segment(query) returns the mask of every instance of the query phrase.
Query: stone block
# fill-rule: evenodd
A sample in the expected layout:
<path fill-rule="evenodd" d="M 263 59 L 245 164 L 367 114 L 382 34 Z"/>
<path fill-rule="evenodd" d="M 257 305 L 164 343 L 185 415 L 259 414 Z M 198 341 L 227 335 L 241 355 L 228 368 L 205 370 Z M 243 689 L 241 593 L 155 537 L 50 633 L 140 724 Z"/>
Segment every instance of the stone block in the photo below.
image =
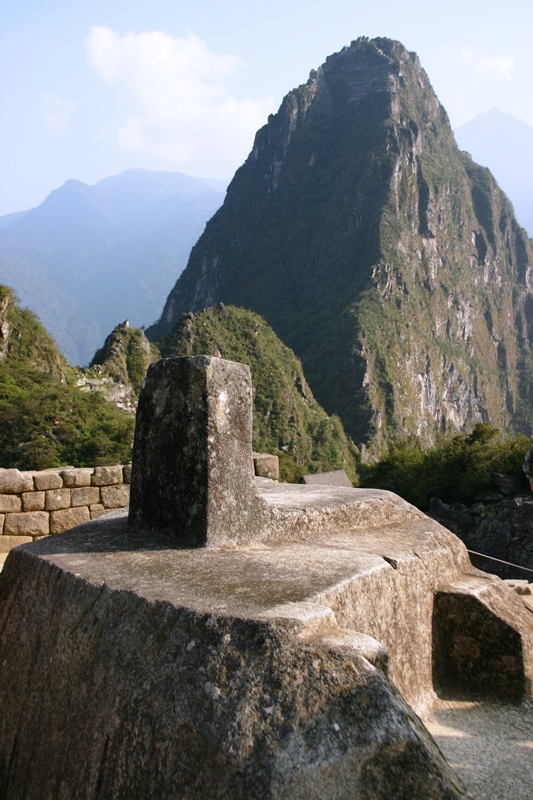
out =
<path fill-rule="evenodd" d="M 505 496 L 513 495 L 518 493 L 519 487 L 513 475 L 497 473 L 493 473 L 491 477 L 493 482 L 494 488 L 499 492 Z"/>
<path fill-rule="evenodd" d="M 279 480 L 279 460 L 277 456 L 268 454 L 253 453 L 253 459 L 255 475 L 259 477 L 267 478 L 275 480 Z"/>
<path fill-rule="evenodd" d="M 0 514 L 0 536 L 3 532 L 5 516 L 4 514 Z"/>
<path fill-rule="evenodd" d="M 21 472 L 17 469 L 0 469 L 0 493 L 13 494 L 32 491 L 34 488 L 33 478 L 31 474 Z"/>
<path fill-rule="evenodd" d="M 39 472 L 34 474 L 33 478 L 36 491 L 44 491 L 52 489 L 63 488 L 63 479 L 59 472 Z"/>
<path fill-rule="evenodd" d="M 80 468 L 78 469 L 65 469 L 62 473 L 63 483 L 65 487 L 74 488 L 89 486 L 91 485 L 91 479 L 94 469 L 86 469 Z"/>
<path fill-rule="evenodd" d="M 90 512 L 88 506 L 82 506 L 74 508 L 69 508 L 62 510 L 52 511 L 50 514 L 50 533 L 53 534 L 68 530 L 82 523 L 90 520 Z"/>
<path fill-rule="evenodd" d="M 347 570 L 349 535 L 341 539 L 331 571 L 332 545 L 328 530 L 311 558 L 312 543 L 295 548 L 293 543 L 275 554 L 261 548 L 202 550 L 168 549 L 168 539 L 137 533 L 130 547 L 125 517 L 106 518 L 80 530 L 27 546 L 33 559 L 14 554 L 0 605 L 0 702 L 2 710 L 1 763 L 8 763 L 16 742 L 25 741 L 16 754 L 5 800 L 54 800 L 56 786 L 83 787 L 80 797 L 209 800 L 216 798 L 335 798 L 460 800 L 464 793 L 452 789 L 458 783 L 420 722 L 382 672 L 387 655 L 379 640 L 337 626 L 336 613 L 348 622 L 344 607 L 373 621 L 400 599 L 402 612 L 386 619 L 391 645 L 401 649 L 401 672 L 417 673 L 423 647 L 431 678 L 431 614 L 434 584 L 420 567 L 437 552 L 437 579 L 454 564 L 443 539 L 428 533 L 422 558 L 412 555 L 417 568 L 394 582 L 397 572 L 382 560 L 371 537 L 361 562 L 352 561 L 355 572 Z M 422 619 L 424 635 L 415 648 L 401 634 Z M 317 601 L 317 584 L 336 602 L 335 611 Z M 362 568 L 367 587 L 352 591 Z M 24 709 L 40 708 L 39 727 Z M 251 600 L 246 604 L 234 588 L 249 590 Z M 419 527 L 413 545 L 420 550 L 424 528 Z M 373 596 L 388 597 L 377 614 Z M 394 554 L 398 530 L 387 541 Z M 87 735 L 87 731 L 103 729 L 106 737 Z M 352 556 L 362 543 L 355 535 Z M 107 740 L 105 770 L 101 767 Z"/>
<path fill-rule="evenodd" d="M 4 513 L 9 512 L 18 512 L 22 510 L 22 504 L 21 499 L 18 495 L 10 494 L 0 494 L 0 512 Z"/>
<path fill-rule="evenodd" d="M 105 509 L 103 505 L 99 504 L 94 504 L 89 506 L 90 513 L 91 519 L 94 519 L 106 513 L 107 513 L 107 509 Z"/>
<path fill-rule="evenodd" d="M 89 506 L 92 504 L 98 504 L 100 501 L 100 490 L 96 487 L 85 487 L 75 488 L 71 490 L 71 506 L 76 507 L 85 505 Z"/>
<path fill-rule="evenodd" d="M 244 543 L 257 537 L 264 528 L 268 512 L 256 493 L 252 456 L 252 387 L 249 367 L 219 358 L 198 356 L 169 358 L 150 365 L 140 395 L 136 419 L 129 519 L 131 525 L 139 529 L 166 531 L 184 546 L 197 547 Z"/>
<path fill-rule="evenodd" d="M 128 505 L 129 501 L 130 488 L 129 485 L 124 484 L 116 486 L 109 486 L 100 488 L 101 502 L 106 509 L 115 508 L 121 508 Z"/>
<path fill-rule="evenodd" d="M 327 472 L 305 475 L 300 478 L 299 483 L 309 485 L 322 485 L 344 487 L 349 488 L 353 488 L 353 485 L 344 470 L 336 470 Z"/>
<path fill-rule="evenodd" d="M 71 503 L 71 490 L 68 488 L 64 488 L 60 489 L 46 490 L 45 507 L 47 511 L 52 511 L 69 508 Z"/>
<path fill-rule="evenodd" d="M 30 536 L 45 535 L 49 533 L 49 514 L 45 511 L 35 511 L 33 512 L 11 513 L 5 515 L 4 531 L 4 535 L 15 536 Z"/>
<path fill-rule="evenodd" d="M 91 479 L 91 485 L 99 487 L 122 484 L 123 482 L 123 467 L 119 465 L 117 466 L 104 466 L 96 467 Z"/>
<path fill-rule="evenodd" d="M 0 538 L 0 553 L 5 553 L 9 552 L 12 548 L 21 544 L 29 543 L 33 541 L 33 538 L 30 536 L 19 535 L 15 536 L 6 535 L 2 535 Z"/>
<path fill-rule="evenodd" d="M 516 702 L 523 698 L 525 677 L 523 667 L 522 642 L 519 630 L 504 617 L 496 613 L 491 603 L 483 602 L 484 598 L 467 595 L 461 589 L 436 592 L 432 623 L 433 678 L 437 695 L 444 698 L 473 697 L 480 700 L 502 702 Z"/>
<path fill-rule="evenodd" d="M 22 493 L 22 509 L 24 512 L 45 510 L 45 491 L 35 491 L 35 492 Z"/>
<path fill-rule="evenodd" d="M 130 484 L 131 480 L 131 476 L 132 466 L 133 465 L 129 464 L 123 466 L 123 482 L 126 484 Z"/>

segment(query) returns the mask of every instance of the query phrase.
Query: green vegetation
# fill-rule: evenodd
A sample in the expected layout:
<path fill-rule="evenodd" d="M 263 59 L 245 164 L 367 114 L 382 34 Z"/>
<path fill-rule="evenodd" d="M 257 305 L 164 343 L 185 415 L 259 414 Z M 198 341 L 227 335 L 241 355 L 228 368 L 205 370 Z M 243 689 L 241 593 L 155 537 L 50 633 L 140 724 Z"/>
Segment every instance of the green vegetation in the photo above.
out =
<path fill-rule="evenodd" d="M 306 382 L 300 362 L 291 350 L 284 345 L 260 316 L 249 311 L 220 305 L 195 314 L 187 314 L 160 343 L 162 357 L 208 354 L 244 363 L 250 366 L 254 390 L 253 441 L 254 450 L 276 454 L 280 457 L 281 480 L 296 481 L 303 474 L 343 468 L 352 480 L 356 481 L 356 465 L 357 449 L 346 435 L 338 416 L 329 417 L 315 400 Z"/>
<path fill-rule="evenodd" d="M 159 348 L 147 340 L 142 330 L 121 323 L 107 338 L 103 348 L 96 353 L 90 368 L 79 371 L 70 367 L 35 315 L 18 307 L 9 288 L 0 287 L 0 409 L 0 466 L 27 469 L 42 469 L 60 465 L 89 466 L 130 461 L 134 416 L 121 410 L 104 398 L 117 388 L 126 395 L 130 386 L 137 397 L 148 364 L 160 357 Z M 355 481 L 357 450 L 345 433 L 338 417 L 329 417 L 317 403 L 307 385 L 300 362 L 280 341 L 261 317 L 241 309 L 219 306 L 196 315 L 188 314 L 160 344 L 162 356 L 210 354 L 250 364 L 254 389 L 254 450 L 279 454 L 282 480 L 297 481 L 302 474 L 341 468 Z M 77 384 L 80 379 L 94 391 L 81 391 Z"/>
<path fill-rule="evenodd" d="M 41 469 L 62 465 L 85 466 L 126 463 L 130 460 L 134 421 L 132 416 L 121 411 L 97 393 L 83 393 L 76 386 L 77 374 L 69 366 L 52 339 L 32 312 L 17 306 L 12 292 L 6 286 L 0 286 L 0 426 L 0 466 L 24 469 Z"/>
<path fill-rule="evenodd" d="M 471 427 L 482 409 L 500 430 L 533 432 L 531 322 L 533 310 L 525 278 L 533 253 L 524 231 L 518 227 L 509 203 L 489 173 L 458 150 L 446 113 L 435 95 L 416 55 L 391 40 L 362 38 L 330 57 L 308 83 L 287 94 L 278 111 L 256 135 L 253 151 L 230 184 L 224 204 L 207 225 L 171 294 L 160 322 L 147 333 L 157 339 L 185 313 L 218 301 L 257 311 L 300 359 L 316 398 L 329 414 L 337 414 L 354 442 L 378 459 L 394 441 L 409 435 L 421 436 L 423 447 L 431 446 L 443 432 L 454 433 Z"/>
<path fill-rule="evenodd" d="M 530 445 L 530 439 L 524 435 L 502 436 L 498 429 L 487 422 L 476 424 L 471 433 L 446 437 L 426 451 L 422 450 L 419 440 L 413 437 L 403 440 L 392 445 L 388 454 L 378 463 L 361 467 L 360 484 L 364 486 L 391 490 L 423 510 L 428 510 L 431 497 L 437 497 L 447 503 L 460 502 L 468 505 L 492 493 L 493 487 L 491 475 L 496 472 L 514 475 L 518 486 L 526 486 L 522 470 L 524 455 Z"/>
<path fill-rule="evenodd" d="M 142 329 L 130 327 L 126 322 L 118 325 L 106 339 L 103 347 L 96 352 L 91 363 L 91 368 L 103 365 L 105 373 L 118 383 L 131 384 L 136 397 L 138 397 L 148 365 L 159 358 L 159 351 L 156 345 L 147 340 Z M 91 374 L 89 369 L 85 374 Z"/>

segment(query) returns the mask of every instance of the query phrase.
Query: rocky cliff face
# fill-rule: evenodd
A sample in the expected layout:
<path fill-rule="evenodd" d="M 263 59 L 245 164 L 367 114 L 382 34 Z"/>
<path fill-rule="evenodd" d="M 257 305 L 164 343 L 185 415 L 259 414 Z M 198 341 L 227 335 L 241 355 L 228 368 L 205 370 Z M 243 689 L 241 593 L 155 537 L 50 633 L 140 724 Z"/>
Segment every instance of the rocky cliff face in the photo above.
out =
<path fill-rule="evenodd" d="M 533 253 L 525 232 L 516 223 L 511 205 L 490 174 L 457 148 L 446 113 L 435 95 L 416 55 L 392 40 L 361 38 L 331 57 L 301 86 L 287 95 L 276 115 L 257 133 L 252 152 L 231 183 L 225 201 L 194 248 L 187 267 L 170 294 L 160 321 L 149 333 L 154 338 L 169 330 L 185 311 L 195 311 L 220 300 L 260 312 L 300 358 L 316 397 L 329 413 L 338 413 L 355 442 L 377 453 L 390 437 L 413 432 L 430 443 L 438 433 L 490 418 L 499 427 L 530 431 L 532 290 Z"/>

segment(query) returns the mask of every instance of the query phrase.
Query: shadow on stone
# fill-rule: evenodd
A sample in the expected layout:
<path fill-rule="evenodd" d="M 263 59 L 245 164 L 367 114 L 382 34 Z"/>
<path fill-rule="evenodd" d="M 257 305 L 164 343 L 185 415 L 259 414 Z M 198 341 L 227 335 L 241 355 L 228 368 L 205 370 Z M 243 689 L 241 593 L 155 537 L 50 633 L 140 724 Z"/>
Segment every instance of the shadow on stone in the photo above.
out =
<path fill-rule="evenodd" d="M 433 673 L 434 687 L 440 698 L 467 700 L 520 701 L 529 696 L 531 689 L 525 675 L 521 635 L 472 595 L 439 592 L 435 597 L 432 627 L 433 631 Z"/>

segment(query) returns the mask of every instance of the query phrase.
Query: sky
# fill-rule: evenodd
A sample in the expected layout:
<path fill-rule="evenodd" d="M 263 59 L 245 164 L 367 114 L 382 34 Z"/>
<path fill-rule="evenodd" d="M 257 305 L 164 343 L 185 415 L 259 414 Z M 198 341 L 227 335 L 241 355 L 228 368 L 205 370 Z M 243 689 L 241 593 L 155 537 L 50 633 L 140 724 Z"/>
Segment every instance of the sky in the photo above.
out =
<path fill-rule="evenodd" d="M 507 0 L 504 4 L 483 0 L 451 0 L 436 5 L 425 0 L 385 0 L 371 5 L 367 0 L 271 0 L 257 4 L 250 0 L 43 0 L 0 0 L 0 215 L 35 207 L 53 190 L 72 178 L 91 184 L 130 168 L 174 170 L 201 177 L 231 178 L 251 150 L 255 132 L 276 112 L 286 92 L 306 81 L 310 71 L 358 36 L 395 38 L 417 53 L 455 128 L 495 106 L 533 126 L 533 60 L 530 55 L 533 8 L 532 0 Z"/>

